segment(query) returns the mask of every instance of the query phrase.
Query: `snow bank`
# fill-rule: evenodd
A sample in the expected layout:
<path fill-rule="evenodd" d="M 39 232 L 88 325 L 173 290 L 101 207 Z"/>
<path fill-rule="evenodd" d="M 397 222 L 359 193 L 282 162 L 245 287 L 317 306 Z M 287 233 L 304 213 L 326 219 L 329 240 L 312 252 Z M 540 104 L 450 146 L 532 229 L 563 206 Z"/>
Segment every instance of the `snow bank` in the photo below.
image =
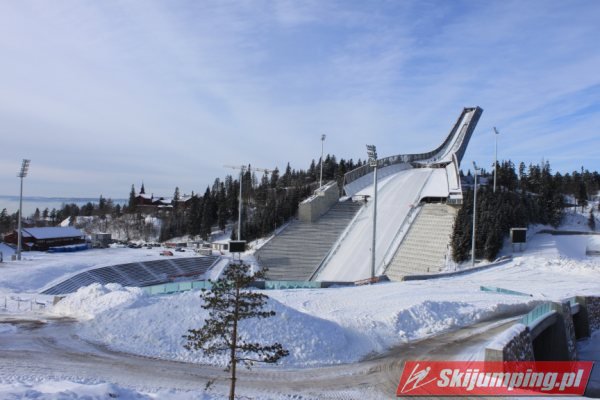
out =
<path fill-rule="evenodd" d="M 397 294 L 401 284 L 385 284 L 371 287 L 305 291 L 270 291 L 266 293 L 280 299 L 270 298 L 266 308 L 277 312 L 274 317 L 266 319 L 252 319 L 241 321 L 239 328 L 240 336 L 245 340 L 267 344 L 279 342 L 291 353 L 279 363 L 291 367 L 306 367 L 354 362 L 374 352 L 381 352 L 400 343 L 468 325 L 496 315 L 512 311 L 526 311 L 528 302 L 516 297 L 503 298 L 503 303 L 493 296 L 476 292 L 473 301 L 427 300 L 432 295 L 401 297 Z M 183 348 L 185 341 L 183 337 L 189 329 L 201 327 L 208 315 L 197 291 L 158 297 L 145 296 L 138 290 L 112 285 L 90 285 L 69 296 L 55 307 L 55 313 L 83 318 L 78 334 L 85 339 L 103 343 L 116 350 L 151 357 L 224 366 L 228 355 L 207 356 L 201 352 L 191 352 Z M 361 296 L 372 297 L 377 292 L 379 297 L 377 310 Z"/>
<path fill-rule="evenodd" d="M 191 352 L 182 348 L 186 341 L 183 337 L 189 329 L 201 327 L 208 315 L 207 311 L 201 308 L 203 304 L 198 292 L 189 292 L 171 296 L 147 298 L 143 301 L 134 302 L 140 297 L 135 293 L 124 292 L 123 289 L 107 293 L 107 289 L 94 285 L 72 295 L 73 299 L 67 298 L 68 309 L 80 307 L 92 314 L 95 318 L 82 324 L 79 334 L 88 340 L 101 341 L 114 349 L 147 356 L 191 362 L 224 365 L 227 359 L 227 355 L 208 357 L 201 352 Z M 281 363 L 291 365 L 312 365 L 327 362 L 348 362 L 355 358 L 353 353 L 361 349 L 352 348 L 351 334 L 333 322 L 302 313 L 271 299 L 266 308 L 276 311 L 276 316 L 268 319 L 252 319 L 241 321 L 239 328 L 240 336 L 247 340 L 267 344 L 278 342 L 282 343 L 291 353 Z M 99 300 L 103 305 L 97 307 L 89 305 Z M 120 304 L 111 300 L 105 301 L 109 297 L 115 298 Z"/>
<path fill-rule="evenodd" d="M 45 381 L 36 383 L 24 383 L 20 382 L 16 383 L 4 384 L 0 383 L 0 398 L 5 399 L 29 399 L 52 400 L 97 400 L 115 398 L 126 400 L 129 399 L 151 399 L 152 397 L 108 383 L 94 384 L 84 384 L 65 381 Z"/>
<path fill-rule="evenodd" d="M 97 315 L 115 308 L 125 308 L 145 296 L 145 292 L 139 288 L 129 287 L 125 288 L 118 284 L 111 284 L 103 285 L 96 283 L 81 288 L 76 292 L 67 296 L 52 308 L 52 313 L 62 316 L 67 316 L 80 319 L 89 319 L 93 318 Z"/>
<path fill-rule="evenodd" d="M 225 397 L 209 394 L 199 391 L 193 391 L 161 390 L 154 393 L 146 393 L 140 392 L 109 383 L 81 383 L 63 380 L 59 381 L 49 380 L 38 382 L 26 382 L 22 381 L 7 383 L 0 383 L 0 398 L 5 399 L 71 400 L 103 400 L 107 399 L 134 400 L 158 399 L 165 400 L 208 400 L 225 399 Z"/>

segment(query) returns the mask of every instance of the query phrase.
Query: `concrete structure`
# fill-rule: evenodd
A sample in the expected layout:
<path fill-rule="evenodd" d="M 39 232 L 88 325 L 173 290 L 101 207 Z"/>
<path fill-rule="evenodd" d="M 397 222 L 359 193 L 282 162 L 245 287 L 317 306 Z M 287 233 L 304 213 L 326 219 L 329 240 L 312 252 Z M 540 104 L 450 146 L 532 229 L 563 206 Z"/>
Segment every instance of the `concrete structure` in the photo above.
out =
<path fill-rule="evenodd" d="M 264 245 L 257 253 L 257 261 L 264 267 L 268 268 L 267 278 L 273 280 L 309 280 L 340 236 L 363 204 L 347 200 L 342 202 L 338 202 L 315 222 L 308 222 L 299 220 L 293 222 L 277 236 Z"/>
<path fill-rule="evenodd" d="M 415 219 L 399 246 L 391 261 L 387 265 L 385 273 L 390 280 L 401 280 L 408 275 L 417 275 L 439 273 L 446 264 L 446 258 L 449 253 L 449 244 L 457 211 L 455 207 L 444 204 L 423 204 Z"/>
<path fill-rule="evenodd" d="M 339 199 L 339 190 L 336 182 L 332 181 L 318 189 L 315 192 L 312 196 L 306 199 L 299 204 L 298 219 L 303 222 L 308 222 L 310 223 L 315 222 L 331 208 Z"/>
<path fill-rule="evenodd" d="M 377 159 L 376 165 L 364 165 L 344 175 L 344 190 L 347 197 L 367 199 L 361 206 L 352 206 L 361 209 L 345 221 L 337 220 L 330 231 L 327 210 L 334 204 L 332 210 L 336 208 L 337 187 L 333 184 L 301 204 L 299 214 L 300 221 L 292 224 L 278 237 L 264 247 L 258 254 L 259 263 L 270 268 L 273 275 L 270 279 L 304 279 L 308 276 L 317 281 L 357 281 L 369 278 L 372 274 L 379 275 L 383 274 L 401 242 L 402 238 L 411 226 L 413 213 L 422 203 L 435 203 L 462 204 L 462 196 L 459 169 L 464 152 L 482 112 L 481 107 L 464 108 L 450 132 L 441 145 L 432 151 L 424 153 L 398 155 Z M 378 219 L 375 225 L 371 217 L 373 208 L 375 167 L 377 172 Z M 419 269 L 439 270 L 442 264 L 435 254 L 435 262 Z M 449 237 L 444 237 L 439 247 L 445 248 L 449 242 Z M 369 239 L 374 235 L 377 239 L 374 245 Z M 443 225 L 451 227 L 451 221 Z"/>
<path fill-rule="evenodd" d="M 92 247 L 99 248 L 107 248 L 110 244 L 112 240 L 112 236 L 111 233 L 103 233 L 97 232 L 99 233 L 92 233 L 91 237 L 91 241 Z"/>
<path fill-rule="evenodd" d="M 375 253 L 375 275 L 382 275 L 389 264 L 390 258 L 397 250 L 403 236 L 412 223 L 414 209 L 423 203 L 440 202 L 451 204 L 462 204 L 462 192 L 459 176 L 460 161 L 481 114 L 482 110 L 477 107 L 464 109 L 450 133 L 438 148 L 427 153 L 399 155 L 378 159 L 377 163 L 378 177 L 378 213 L 375 249 L 370 241 L 373 226 L 372 219 L 365 217 L 372 214 L 374 168 L 367 164 L 346 174 L 344 188 L 348 196 L 368 196 L 368 202 L 345 234 L 345 239 L 331 250 L 326 262 L 316 278 L 318 280 L 356 281 L 369 278 L 371 274 L 372 254 Z M 433 263 L 430 268 L 439 268 L 439 263 Z M 444 246 L 449 242 L 449 238 L 445 241 Z"/>
<path fill-rule="evenodd" d="M 511 327 L 485 349 L 485 361 L 572 361 L 577 360 L 576 341 L 581 338 L 588 337 L 593 329 L 600 326 L 600 297 L 577 297 L 561 303 L 545 303 L 537 307 L 524 317 L 521 323 Z"/>

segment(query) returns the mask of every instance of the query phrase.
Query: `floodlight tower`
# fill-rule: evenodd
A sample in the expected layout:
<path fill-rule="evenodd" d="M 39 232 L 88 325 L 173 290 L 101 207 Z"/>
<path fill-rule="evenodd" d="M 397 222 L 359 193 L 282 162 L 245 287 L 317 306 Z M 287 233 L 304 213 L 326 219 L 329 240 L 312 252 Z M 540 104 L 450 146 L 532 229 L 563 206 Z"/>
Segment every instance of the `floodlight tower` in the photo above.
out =
<path fill-rule="evenodd" d="M 477 196 L 477 177 L 481 169 L 477 167 L 475 161 L 473 161 L 474 171 L 474 189 L 473 212 L 473 216 L 472 239 L 472 246 L 471 263 L 473 267 L 475 264 L 475 251 L 476 229 L 476 218 Z"/>
<path fill-rule="evenodd" d="M 495 152 L 494 171 L 494 176 L 493 191 L 495 194 L 496 190 L 497 162 L 497 156 L 498 138 L 499 132 L 496 127 L 493 127 L 493 129 L 495 133 Z"/>
<path fill-rule="evenodd" d="M 324 147 L 324 143 L 326 136 L 325 134 L 322 134 L 321 139 L 322 144 L 322 148 L 320 164 L 320 173 L 319 188 L 323 187 L 322 186 L 323 167 L 323 163 Z"/>
<path fill-rule="evenodd" d="M 18 260 L 21 260 L 22 238 L 22 209 L 23 187 L 23 180 L 27 175 L 29 167 L 30 160 L 26 159 L 23 159 L 21 168 L 17 175 L 20 179 L 20 194 L 19 207 L 18 230 L 17 257 Z"/>
<path fill-rule="evenodd" d="M 240 166 L 224 165 L 225 168 L 240 170 L 239 187 L 239 193 L 238 216 L 238 223 L 237 240 L 240 241 L 241 239 L 241 229 L 242 207 L 242 184 L 244 172 L 248 169 L 248 171 L 252 170 L 265 172 L 270 174 L 271 170 L 260 168 L 251 168 L 250 166 L 246 166 L 242 165 Z"/>
<path fill-rule="evenodd" d="M 373 207 L 373 227 L 372 240 L 371 275 L 371 279 L 374 279 L 375 275 L 376 253 L 376 233 L 377 211 L 377 166 L 378 162 L 377 157 L 376 146 L 372 145 L 367 145 L 367 151 L 368 155 L 369 165 L 374 168 L 374 184 Z"/>

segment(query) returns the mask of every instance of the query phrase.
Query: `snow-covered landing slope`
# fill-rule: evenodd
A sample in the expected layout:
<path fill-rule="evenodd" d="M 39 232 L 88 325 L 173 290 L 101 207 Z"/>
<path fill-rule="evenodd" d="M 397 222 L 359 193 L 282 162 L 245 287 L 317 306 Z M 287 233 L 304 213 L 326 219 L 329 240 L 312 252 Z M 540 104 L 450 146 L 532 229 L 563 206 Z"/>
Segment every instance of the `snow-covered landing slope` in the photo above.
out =
<path fill-rule="evenodd" d="M 384 257 L 392 245 L 400 228 L 412 208 L 417 205 L 425 189 L 435 192 L 435 186 L 447 187 L 447 182 L 443 178 L 445 170 L 440 169 L 441 173 L 440 177 L 435 169 L 428 168 L 420 168 L 401 171 L 385 180 L 378 188 L 376 265 L 381 268 Z M 373 190 L 372 186 L 361 191 L 358 195 L 369 195 L 369 202 L 360 212 L 353 225 L 349 227 L 345 237 L 327 264 L 317 276 L 316 280 L 354 281 L 370 277 L 371 271 L 371 261 Z M 428 184 L 432 175 L 436 176 L 430 189 Z"/>

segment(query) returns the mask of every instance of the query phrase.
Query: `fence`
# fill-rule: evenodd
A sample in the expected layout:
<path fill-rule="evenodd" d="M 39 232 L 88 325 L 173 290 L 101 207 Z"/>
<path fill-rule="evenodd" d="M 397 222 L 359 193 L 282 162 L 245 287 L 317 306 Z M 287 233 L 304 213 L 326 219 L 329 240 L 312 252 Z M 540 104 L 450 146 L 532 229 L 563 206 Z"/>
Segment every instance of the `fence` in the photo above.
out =
<path fill-rule="evenodd" d="M 35 310 L 46 309 L 47 303 L 38 300 L 34 298 L 28 298 L 26 299 L 18 297 L 10 296 L 4 296 L 4 300 L 0 302 L 0 308 L 5 310 L 16 311 L 27 311 L 27 310 L 31 311 Z"/>

